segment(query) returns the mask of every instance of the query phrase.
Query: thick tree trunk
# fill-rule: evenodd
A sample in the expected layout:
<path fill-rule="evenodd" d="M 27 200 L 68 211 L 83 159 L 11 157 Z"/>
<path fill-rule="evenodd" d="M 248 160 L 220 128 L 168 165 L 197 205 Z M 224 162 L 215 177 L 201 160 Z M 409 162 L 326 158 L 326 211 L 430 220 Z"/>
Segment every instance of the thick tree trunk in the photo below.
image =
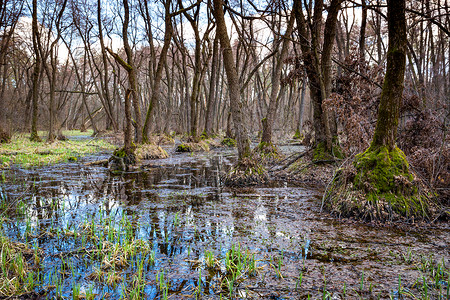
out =
<path fill-rule="evenodd" d="M 394 149 L 396 145 L 396 140 L 400 109 L 404 85 L 404 74 L 406 67 L 406 46 L 407 42 L 405 12 L 405 0 L 388 0 L 388 24 L 389 40 L 387 56 L 387 65 L 385 78 L 384 80 L 376 127 L 371 147 L 387 146 L 390 151 Z"/>
<path fill-rule="evenodd" d="M 244 115 L 242 111 L 242 103 L 240 97 L 240 88 L 238 75 L 234 59 L 230 41 L 227 30 L 224 17 L 223 4 L 223 0 L 213 0 L 214 8 L 214 14 L 216 22 L 216 33 L 219 37 L 223 52 L 223 60 L 227 77 L 231 110 L 235 132 L 237 144 L 239 160 L 241 161 L 245 158 L 250 156 L 251 153 L 250 148 L 250 142 L 246 126 L 244 120 Z"/>
<path fill-rule="evenodd" d="M 319 57 L 319 44 L 320 38 L 323 1 L 316 1 L 314 5 L 314 19 L 310 35 L 307 30 L 308 26 L 304 15 L 302 1 L 300 0 L 294 0 L 294 11 L 297 22 L 303 59 L 309 83 L 310 91 L 310 97 L 313 104 L 313 123 L 315 135 L 315 145 L 324 144 L 328 153 L 332 153 L 332 140 L 336 133 L 335 117 L 322 109 L 322 102 L 329 96 L 331 89 L 331 56 L 336 33 L 337 17 L 341 6 L 342 0 L 332 0 L 328 8 L 328 13 L 325 25 L 322 50 L 322 54 Z M 310 8 L 304 7 L 308 10 Z"/>

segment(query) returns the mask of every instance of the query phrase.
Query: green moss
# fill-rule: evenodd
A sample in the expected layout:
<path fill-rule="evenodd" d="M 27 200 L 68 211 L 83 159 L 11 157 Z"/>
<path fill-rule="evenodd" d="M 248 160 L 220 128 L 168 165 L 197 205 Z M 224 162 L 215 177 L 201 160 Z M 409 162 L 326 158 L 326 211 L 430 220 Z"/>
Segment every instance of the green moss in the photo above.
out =
<path fill-rule="evenodd" d="M 391 151 L 385 146 L 378 147 L 372 146 L 363 153 L 358 154 L 352 164 L 337 171 L 324 196 L 324 206 L 341 216 L 354 216 L 366 220 L 375 220 L 386 221 L 399 220 L 429 219 L 435 210 L 435 204 L 432 196 L 423 185 L 419 191 L 420 182 L 416 181 L 414 176 L 409 169 L 409 165 L 403 152 L 397 147 Z"/>
<path fill-rule="evenodd" d="M 73 156 L 70 156 L 68 159 L 69 162 L 77 162 L 78 158 L 77 160 L 77 157 Z"/>
<path fill-rule="evenodd" d="M 399 182 L 403 180 L 406 185 L 412 181 L 413 177 L 409 171 L 409 165 L 403 152 L 397 147 L 394 150 L 390 151 L 385 147 L 379 147 L 373 150 L 372 147 L 362 153 L 357 155 L 354 162 L 354 165 L 357 171 L 354 181 L 355 186 L 359 188 L 369 187 L 370 192 L 382 193 L 396 191 L 399 189 Z"/>
<path fill-rule="evenodd" d="M 236 147 L 236 140 L 228 137 L 225 137 L 221 142 L 222 145 L 229 147 Z"/>
<path fill-rule="evenodd" d="M 207 131 L 203 131 L 201 135 L 200 134 L 200 139 L 203 140 L 210 138 L 209 137 L 207 133 L 205 132 Z"/>
<path fill-rule="evenodd" d="M 119 157 L 119 158 L 123 158 L 127 155 L 125 149 L 123 148 L 117 148 L 113 153 L 113 155 Z"/>
<path fill-rule="evenodd" d="M 304 136 L 305 135 L 301 134 L 301 132 L 297 129 L 293 137 L 293 139 L 303 140 Z"/>
<path fill-rule="evenodd" d="M 330 158 L 330 154 L 328 152 L 327 154 L 325 142 L 321 142 L 317 144 L 313 151 L 313 160 L 316 161 L 323 160 L 327 160 Z"/>
<path fill-rule="evenodd" d="M 338 143 L 337 138 L 333 138 L 331 154 L 328 150 L 327 152 L 326 144 L 325 142 L 321 142 L 317 144 L 313 151 L 313 161 L 323 161 L 332 159 L 336 158 L 338 159 L 342 159 L 346 157 L 343 153 L 341 148 Z"/>
<path fill-rule="evenodd" d="M 397 147 L 391 151 L 386 147 L 371 147 L 363 153 L 357 155 L 354 162 L 356 170 L 356 175 L 353 181 L 355 188 L 363 190 L 367 193 L 367 200 L 377 207 L 379 202 L 388 204 L 394 212 L 403 216 L 422 215 L 426 214 L 428 210 L 427 199 L 419 194 L 417 187 L 413 184 L 414 176 L 410 173 L 409 166 L 404 153 Z"/>
<path fill-rule="evenodd" d="M 191 152 L 210 151 L 210 148 L 208 142 L 203 140 L 197 143 L 195 142 L 184 143 L 177 146 L 176 151 L 177 152 Z"/>
<path fill-rule="evenodd" d="M 185 144 L 181 144 L 177 146 L 176 151 L 177 152 L 191 152 L 191 147 L 190 149 L 189 145 Z"/>

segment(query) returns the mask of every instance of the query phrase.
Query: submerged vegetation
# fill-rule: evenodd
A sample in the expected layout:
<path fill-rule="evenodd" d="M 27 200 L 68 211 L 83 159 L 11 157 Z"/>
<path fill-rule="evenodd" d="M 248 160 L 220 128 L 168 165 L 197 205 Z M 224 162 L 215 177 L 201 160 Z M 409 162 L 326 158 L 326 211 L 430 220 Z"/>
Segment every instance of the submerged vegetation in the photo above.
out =
<path fill-rule="evenodd" d="M 27 199 L 11 199 L 1 193 L 1 206 L 12 219 L 3 218 L 0 229 L 1 258 L 0 297 L 32 297 L 86 299 L 97 299 L 109 297 L 132 299 L 167 299 L 174 297 L 225 299 L 259 299 L 273 296 L 318 299 L 379 298 L 447 299 L 449 294 L 450 271 L 448 258 L 405 247 L 350 248 L 333 240 L 312 241 L 308 235 L 298 235 L 287 226 L 269 222 L 243 223 L 268 230 L 272 235 L 265 235 L 262 231 L 248 232 L 244 229 L 233 231 L 233 226 L 206 226 L 192 214 L 192 206 L 185 204 L 180 205 L 177 192 L 163 200 L 167 209 L 159 209 L 160 218 L 150 217 L 141 211 L 106 203 L 95 204 L 95 209 L 87 210 L 78 203 L 71 203 L 70 198 L 55 200 L 37 195 L 33 196 L 44 210 L 38 214 L 26 204 Z M 342 267 L 349 263 L 372 261 L 385 268 L 400 270 L 392 282 L 377 281 L 379 271 L 364 268 L 351 276 L 336 278 L 335 267 L 342 272 Z M 247 243 L 245 238 L 258 239 L 258 243 Z M 47 218 L 37 218 L 40 213 L 49 214 Z M 375 241 L 367 245 L 378 245 Z M 17 224 L 12 229 L 9 224 Z M 213 234 L 210 228 L 216 228 Z M 207 206 L 216 204 L 208 202 Z"/>

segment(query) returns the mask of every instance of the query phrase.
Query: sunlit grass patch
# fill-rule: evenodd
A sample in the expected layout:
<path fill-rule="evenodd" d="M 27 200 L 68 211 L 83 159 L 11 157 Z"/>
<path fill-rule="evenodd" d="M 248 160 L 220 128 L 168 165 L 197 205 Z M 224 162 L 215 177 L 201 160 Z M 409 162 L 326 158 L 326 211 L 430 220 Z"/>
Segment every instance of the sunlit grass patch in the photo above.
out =
<path fill-rule="evenodd" d="M 89 154 L 95 153 L 99 151 L 110 150 L 114 149 L 115 146 L 101 139 L 80 140 L 62 141 L 57 141 L 51 144 L 43 142 L 42 143 L 30 141 L 26 136 L 13 136 L 11 143 L 0 145 L 0 168 L 6 168 L 14 164 L 26 168 L 34 166 L 42 166 L 67 161 L 76 161 L 80 157 Z"/>
<path fill-rule="evenodd" d="M 75 136 L 92 136 L 93 132 L 93 130 L 91 129 L 89 129 L 85 131 L 84 132 L 79 130 L 66 130 L 62 131 L 62 133 L 63 135 L 68 137 Z"/>

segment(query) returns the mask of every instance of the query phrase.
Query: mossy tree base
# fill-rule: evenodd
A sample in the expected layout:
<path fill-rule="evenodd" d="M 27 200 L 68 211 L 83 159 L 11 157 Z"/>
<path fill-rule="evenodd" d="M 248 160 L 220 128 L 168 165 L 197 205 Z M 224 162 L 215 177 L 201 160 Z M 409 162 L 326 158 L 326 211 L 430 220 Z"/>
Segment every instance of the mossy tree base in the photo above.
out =
<path fill-rule="evenodd" d="M 137 161 L 134 149 L 135 148 L 131 149 L 121 148 L 115 150 L 112 155 L 108 160 L 108 167 L 110 171 L 114 174 L 116 174 L 132 170 Z"/>
<path fill-rule="evenodd" d="M 233 168 L 230 172 L 225 175 L 223 179 L 224 185 L 232 187 L 239 187 L 255 185 L 263 184 L 267 182 L 269 178 L 267 172 L 258 160 L 251 156 L 241 159 Z"/>
<path fill-rule="evenodd" d="M 11 139 L 11 137 L 5 132 L 0 128 L 0 144 L 6 143 L 10 143 Z"/>
<path fill-rule="evenodd" d="M 337 143 L 333 142 L 332 146 L 331 151 L 327 150 L 326 144 L 325 142 L 321 142 L 316 145 L 316 146 L 313 151 L 313 161 L 319 162 L 320 161 L 326 162 L 327 161 L 338 159 L 342 159 L 345 157 L 340 147 Z"/>
<path fill-rule="evenodd" d="M 178 145 L 176 149 L 176 152 L 199 152 L 203 151 L 207 152 L 211 150 L 210 149 L 209 144 L 205 141 L 201 140 L 203 141 L 195 142 L 189 142 Z"/>
<path fill-rule="evenodd" d="M 30 141 L 35 142 L 40 142 L 38 143 L 42 142 L 41 138 L 39 136 L 36 132 L 32 132 L 30 137 Z"/>
<path fill-rule="evenodd" d="M 261 160 L 264 164 L 273 163 L 280 161 L 283 157 L 282 155 L 276 146 L 272 143 L 260 142 L 255 148 L 254 150 L 255 154 L 259 156 Z"/>
<path fill-rule="evenodd" d="M 232 138 L 228 137 L 226 137 L 221 141 L 221 145 L 228 147 L 232 147 L 232 148 L 236 147 L 237 143 L 236 145 L 236 140 Z"/>
<path fill-rule="evenodd" d="M 298 140 L 302 141 L 304 138 L 303 132 L 302 134 L 298 129 L 297 129 L 293 137 L 294 140 Z"/>
<path fill-rule="evenodd" d="M 338 170 L 331 184 L 324 197 L 324 204 L 331 212 L 344 216 L 351 216 L 370 221 L 376 220 L 382 221 L 429 219 L 433 212 L 435 206 L 430 199 L 429 194 L 416 179 L 409 169 L 409 165 L 403 152 L 397 147 L 390 152 L 387 147 L 371 147 L 363 153 L 358 154 L 352 164 Z"/>

